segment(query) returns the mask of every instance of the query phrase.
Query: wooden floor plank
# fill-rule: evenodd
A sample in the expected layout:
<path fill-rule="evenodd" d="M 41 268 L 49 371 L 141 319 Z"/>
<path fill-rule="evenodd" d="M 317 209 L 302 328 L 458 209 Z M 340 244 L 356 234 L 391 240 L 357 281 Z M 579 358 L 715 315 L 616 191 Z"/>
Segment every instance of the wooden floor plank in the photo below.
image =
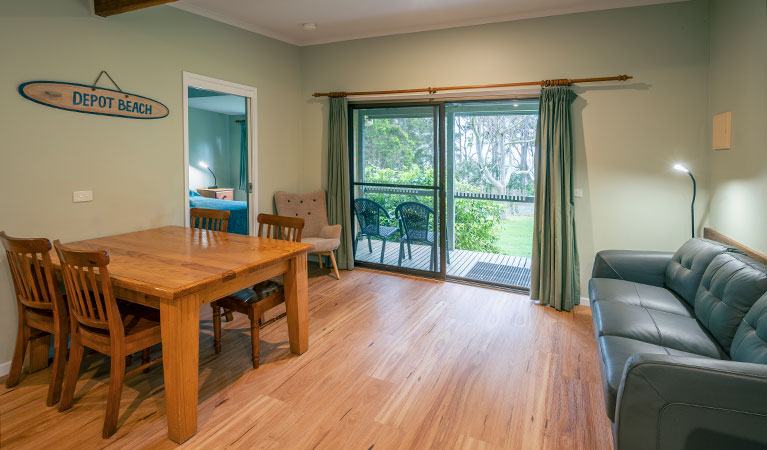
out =
<path fill-rule="evenodd" d="M 497 449 L 611 449 L 610 427 L 604 411 L 596 350 L 588 307 L 578 306 L 569 314 L 533 304 L 525 296 L 477 287 L 404 277 L 360 269 L 343 273 L 339 282 L 312 265 L 310 284 L 310 350 L 299 357 L 290 353 L 284 317 L 261 329 L 261 367 L 255 371 L 251 368 L 248 318 L 236 314 L 234 322 L 223 324 L 222 353 L 213 354 L 210 307 L 201 308 L 199 425 L 197 434 L 179 447 L 188 448 L 369 449 L 458 448 Z M 17 388 L 0 387 L 0 447 L 12 449 L 62 448 L 67 449 L 178 448 L 167 439 L 162 365 L 128 379 L 123 392 L 117 433 L 107 441 L 101 438 L 109 365 L 104 357 L 96 357 L 84 363 L 73 407 L 63 414 L 44 405 L 50 368 L 23 377 Z"/>

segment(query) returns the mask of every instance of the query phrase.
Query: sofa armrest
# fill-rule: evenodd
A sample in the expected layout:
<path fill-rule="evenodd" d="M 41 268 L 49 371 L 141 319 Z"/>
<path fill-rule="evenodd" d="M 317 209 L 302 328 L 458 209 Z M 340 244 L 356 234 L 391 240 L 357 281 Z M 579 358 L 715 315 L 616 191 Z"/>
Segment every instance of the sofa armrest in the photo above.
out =
<path fill-rule="evenodd" d="M 767 365 L 682 356 L 635 354 L 627 361 L 618 395 L 614 436 L 617 450 L 661 449 L 668 450 L 722 448 L 764 448 L 767 441 Z"/>
<path fill-rule="evenodd" d="M 666 268 L 674 253 L 668 252 L 644 251 L 616 250 L 605 250 L 597 253 L 592 272 L 592 278 L 609 278 L 618 279 L 662 287 L 664 286 Z"/>
<path fill-rule="evenodd" d="M 339 224 L 340 225 L 332 225 L 324 226 L 320 229 L 320 233 L 319 237 L 325 239 L 340 239 L 341 232 L 343 227 Z"/>

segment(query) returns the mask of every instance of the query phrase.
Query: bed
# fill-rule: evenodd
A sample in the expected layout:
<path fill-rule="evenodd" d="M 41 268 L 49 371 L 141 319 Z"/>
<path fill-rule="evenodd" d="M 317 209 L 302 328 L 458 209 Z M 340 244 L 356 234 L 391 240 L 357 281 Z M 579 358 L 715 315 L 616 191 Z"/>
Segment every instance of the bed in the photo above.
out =
<path fill-rule="evenodd" d="M 247 202 L 243 201 L 222 200 L 204 197 L 196 192 L 190 190 L 189 196 L 190 208 L 199 208 L 223 210 L 230 210 L 230 216 L 227 229 L 229 233 L 248 235 L 248 217 Z"/>

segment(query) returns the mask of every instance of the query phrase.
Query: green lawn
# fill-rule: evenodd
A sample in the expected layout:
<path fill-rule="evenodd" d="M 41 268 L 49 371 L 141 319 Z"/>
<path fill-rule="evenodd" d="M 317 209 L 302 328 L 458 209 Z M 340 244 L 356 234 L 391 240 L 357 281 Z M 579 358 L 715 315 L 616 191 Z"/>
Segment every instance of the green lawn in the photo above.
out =
<path fill-rule="evenodd" d="M 500 223 L 498 238 L 498 246 L 502 254 L 530 258 L 532 247 L 532 237 L 534 222 L 534 216 L 510 216 Z"/>

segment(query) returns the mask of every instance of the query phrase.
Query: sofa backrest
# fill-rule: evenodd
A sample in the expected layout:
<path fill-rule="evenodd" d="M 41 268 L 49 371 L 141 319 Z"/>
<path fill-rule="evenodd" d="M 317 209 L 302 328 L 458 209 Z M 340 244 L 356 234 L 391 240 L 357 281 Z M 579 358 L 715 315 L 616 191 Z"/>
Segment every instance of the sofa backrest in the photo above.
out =
<path fill-rule="evenodd" d="M 665 283 L 667 287 L 676 293 L 690 305 L 694 305 L 695 297 L 702 277 L 706 269 L 714 258 L 720 254 L 734 249 L 714 241 L 700 238 L 694 238 L 682 245 L 674 254 L 666 269 Z"/>
<path fill-rule="evenodd" d="M 740 324 L 733 340 L 730 353 L 732 360 L 736 361 L 761 364 L 767 364 L 767 292 L 753 306 L 746 315 Z"/>
<path fill-rule="evenodd" d="M 729 252 L 717 255 L 711 262 L 704 273 L 697 291 L 694 304 L 696 318 L 707 329 L 726 352 L 730 352 L 732 342 L 737 330 L 743 319 L 756 302 L 767 290 L 767 267 L 740 253 Z"/>

